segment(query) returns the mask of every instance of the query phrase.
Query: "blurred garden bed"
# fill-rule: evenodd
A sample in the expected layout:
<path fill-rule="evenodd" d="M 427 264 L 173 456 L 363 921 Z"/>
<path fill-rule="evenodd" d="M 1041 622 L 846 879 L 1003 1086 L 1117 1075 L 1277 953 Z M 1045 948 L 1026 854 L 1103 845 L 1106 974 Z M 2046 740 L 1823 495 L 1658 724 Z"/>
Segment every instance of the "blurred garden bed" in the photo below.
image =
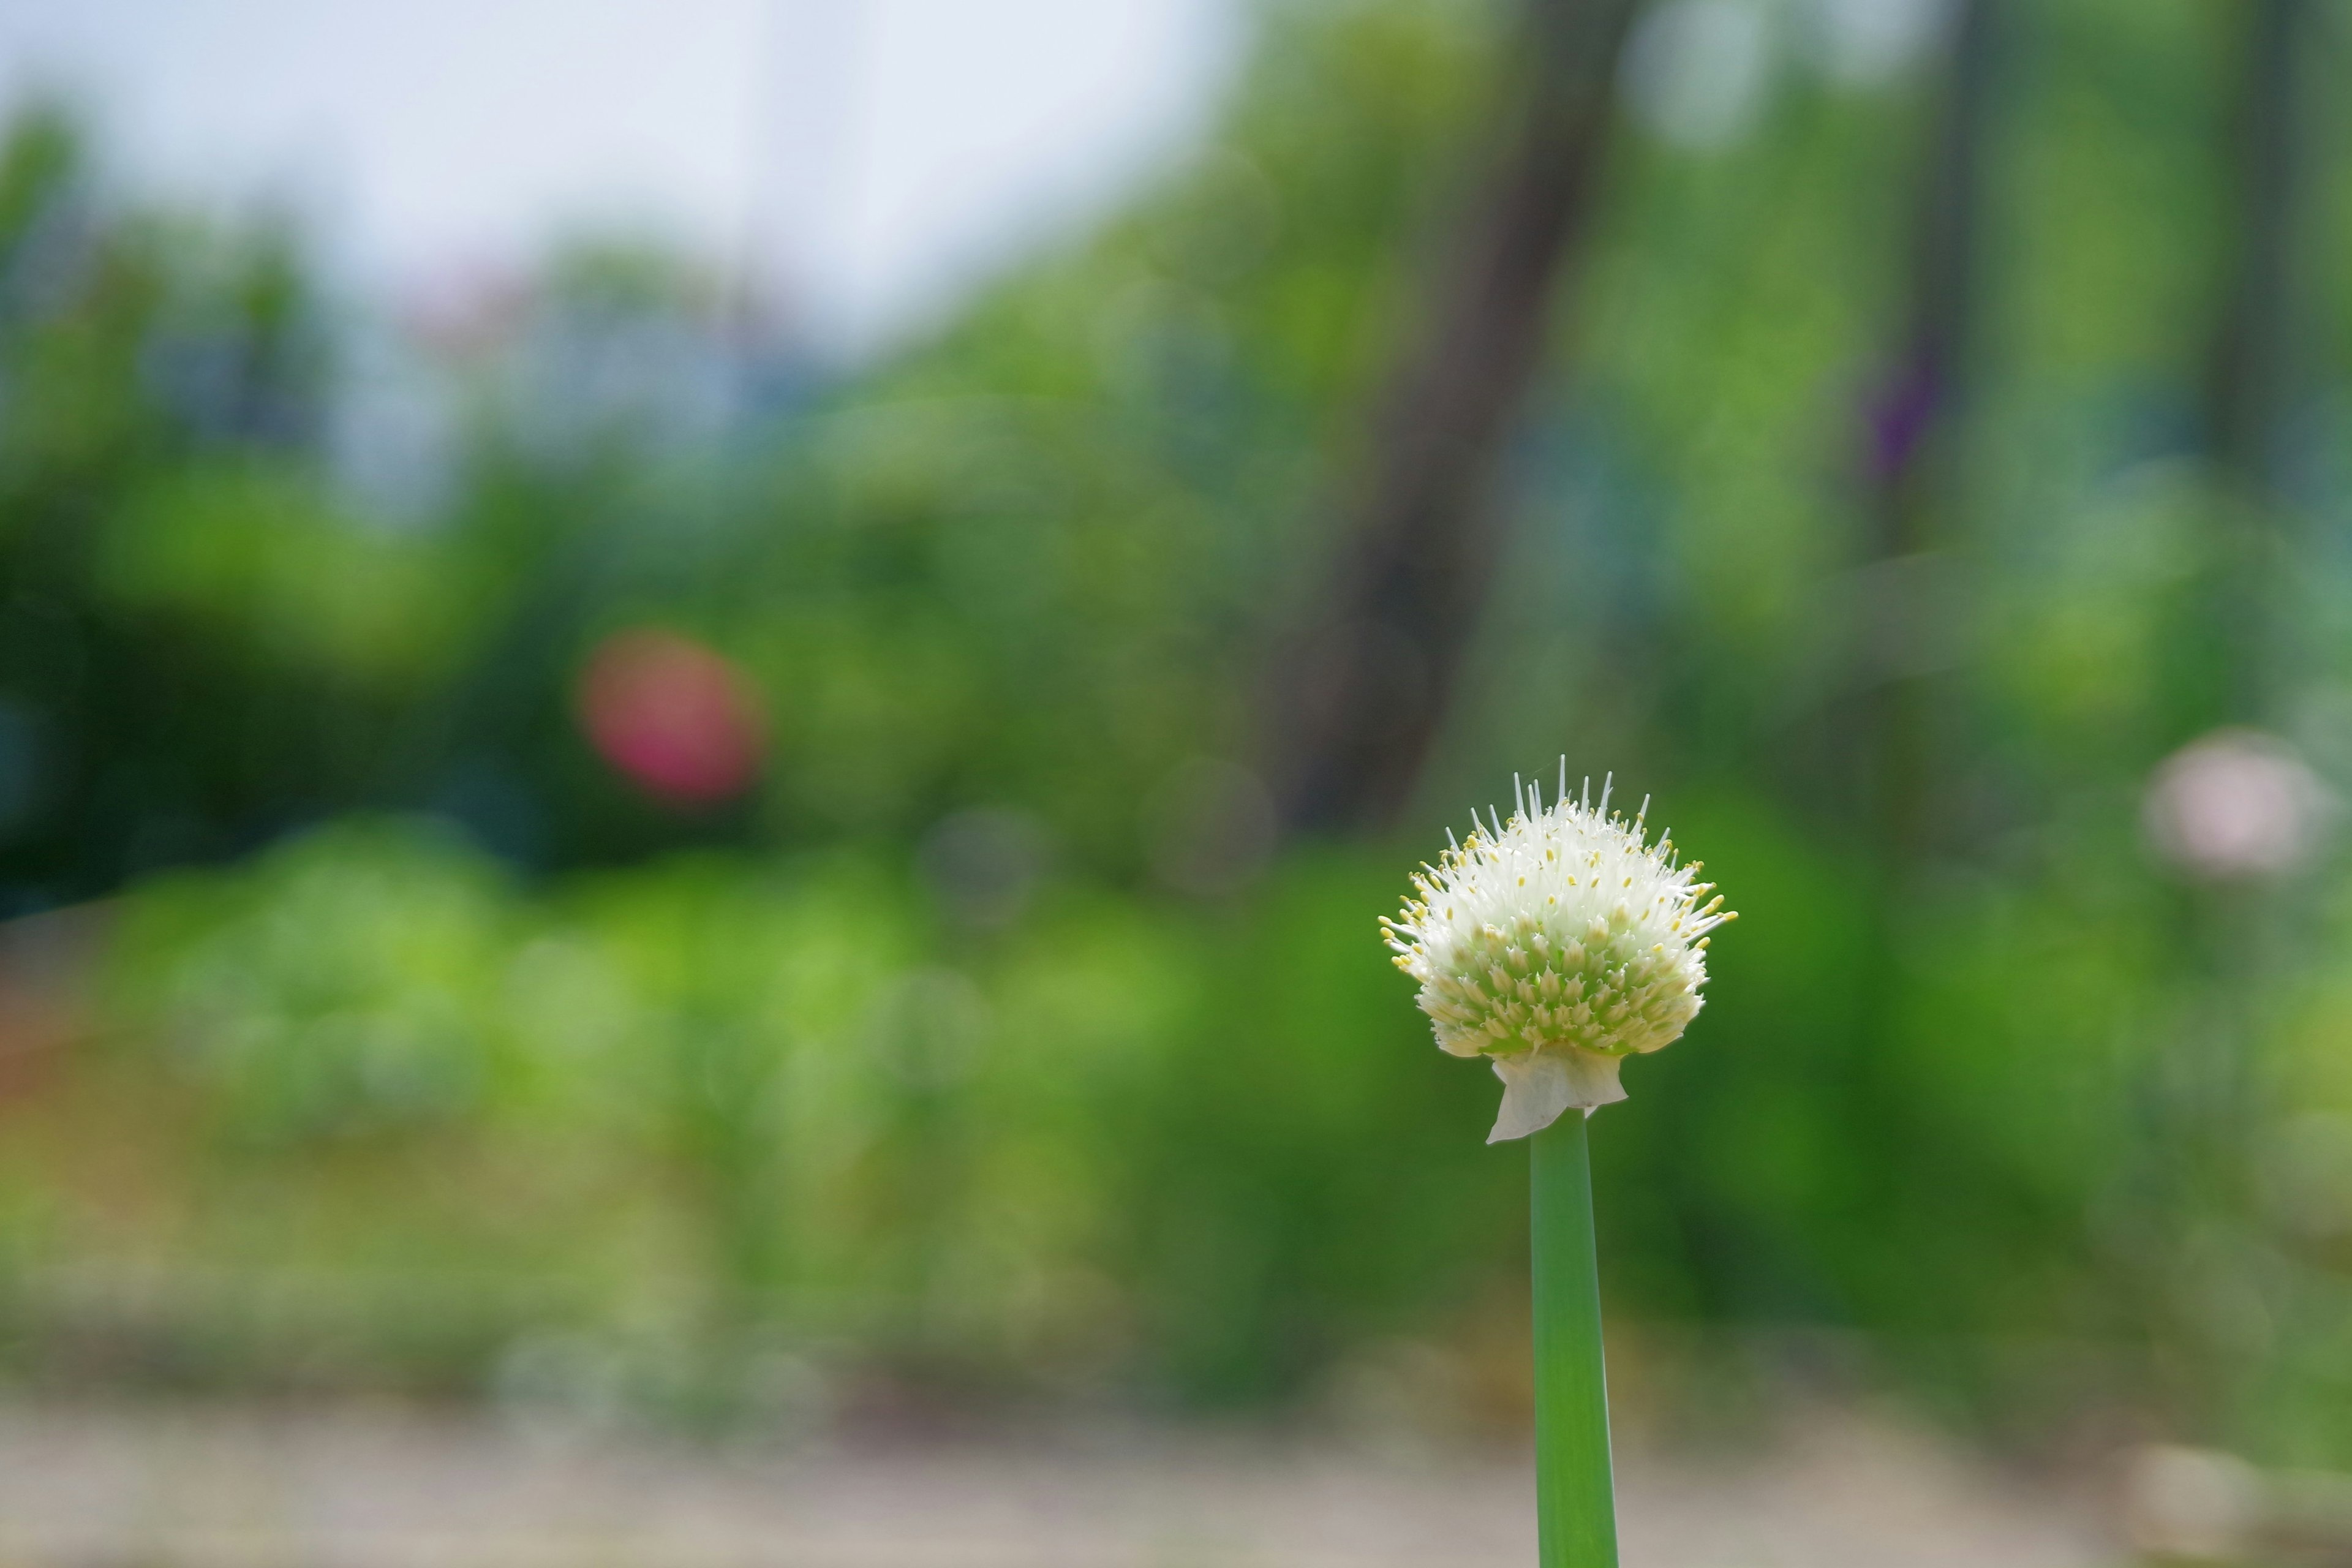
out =
<path fill-rule="evenodd" d="M 1430 1047 L 1370 929 L 1387 869 L 1371 858 L 1293 857 L 1246 893 L 1204 902 L 1041 883 L 1012 918 L 974 926 L 919 862 L 853 850 L 777 861 L 698 856 L 529 889 L 438 824 L 357 820 L 290 840 L 246 868 L 162 879 L 102 909 L 18 926 L 19 950 L 40 952 L 48 1020 L 0 1103 L 0 1370 L 19 1386 L 256 1395 L 380 1394 L 593 1411 L 658 1425 L 788 1428 L 839 1419 L 926 1422 L 1020 1408 L 1273 1409 L 1503 1433 L 1525 1422 L 1523 1163 L 1479 1142 L 1495 1088 Z M 1672 1130 L 1716 1102 L 1754 1131 L 1751 1075 L 1778 1072 L 1737 1045 L 1678 1096 L 1644 1093 L 1648 1062 L 1596 1145 L 1621 1171 L 1603 1195 L 1623 1407 L 1668 1429 L 1736 1431 L 1794 1386 L 1843 1397 L 1900 1385 L 2042 1450 L 2130 1437 L 2153 1400 L 2151 1362 L 2123 1320 L 2001 1319 L 2002 1281 L 1959 1296 L 1822 1248 L 1869 1190 L 1761 1185 L 1835 1176 L 1795 1159 L 1725 1171 Z M 1728 1205 L 1862 1295 L 1845 1318 L 1695 1311 L 1727 1263 L 1659 1216 L 1666 1196 L 1703 1212 Z M 1835 965 L 1800 963 L 1760 921 L 1776 987 L 1749 985 L 1712 1026 L 1758 1034 L 1791 1026 L 1835 992 Z M 1718 836 L 1751 910 L 1804 896 L 1807 874 L 1758 828 Z M 1977 1229 L 1947 1237 L 1950 1266 L 2032 1255 L 2033 1230 Z M 1948 1255 L 1906 1234 L 1884 1241 L 1922 1268 Z"/>

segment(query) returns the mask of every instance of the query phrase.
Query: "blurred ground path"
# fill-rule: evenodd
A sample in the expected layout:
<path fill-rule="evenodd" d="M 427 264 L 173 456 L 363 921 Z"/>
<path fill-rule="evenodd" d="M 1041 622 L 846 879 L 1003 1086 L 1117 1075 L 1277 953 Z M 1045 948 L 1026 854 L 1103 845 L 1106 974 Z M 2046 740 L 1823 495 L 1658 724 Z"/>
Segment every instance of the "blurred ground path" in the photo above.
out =
<path fill-rule="evenodd" d="M 809 1568 L 1170 1568 L 1219 1564 L 1526 1566 L 1535 1561 L 1529 1477 L 1504 1460 L 1414 1461 L 1297 1440 L 1147 1435 L 884 1447 L 831 1445 L 786 1452 L 685 1447 L 645 1440 L 562 1438 L 487 1422 L 369 1413 L 75 1410 L 0 1407 L 0 1565 L 10 1568 L 476 1567 L 718 1568 L 764 1563 Z M 1633 1456 L 1622 1478 L 1625 1568 L 2063 1568 L 2119 1559 L 2083 1505 L 2024 1494 L 1916 1437 L 1843 1419 L 1815 1424 L 1763 1460 L 1738 1465 Z"/>

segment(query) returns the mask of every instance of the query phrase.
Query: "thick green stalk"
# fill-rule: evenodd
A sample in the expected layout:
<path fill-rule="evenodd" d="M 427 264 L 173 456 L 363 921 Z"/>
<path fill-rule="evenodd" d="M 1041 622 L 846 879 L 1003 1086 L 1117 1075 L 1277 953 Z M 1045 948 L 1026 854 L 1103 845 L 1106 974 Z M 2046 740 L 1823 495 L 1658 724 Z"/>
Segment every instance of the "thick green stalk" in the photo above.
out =
<path fill-rule="evenodd" d="M 1539 1559 L 1540 1568 L 1615 1568 L 1617 1562 L 1613 1492 L 1585 1114 L 1574 1107 L 1530 1139 L 1534 1352 Z"/>

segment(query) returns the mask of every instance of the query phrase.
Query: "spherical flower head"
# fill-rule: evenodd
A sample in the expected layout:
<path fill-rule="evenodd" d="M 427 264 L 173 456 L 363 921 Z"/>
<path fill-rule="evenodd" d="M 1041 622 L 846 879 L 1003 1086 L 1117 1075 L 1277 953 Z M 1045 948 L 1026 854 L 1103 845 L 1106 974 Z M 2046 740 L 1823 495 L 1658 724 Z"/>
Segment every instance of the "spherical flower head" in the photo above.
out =
<path fill-rule="evenodd" d="M 1507 1091 L 1489 1142 L 1528 1135 L 1574 1106 L 1585 1110 L 1626 1098 L 1618 1078 L 1623 1058 L 1672 1044 L 1701 1009 L 1709 932 L 1735 917 L 1697 877 L 1702 863 L 1680 864 L 1669 837 L 1645 844 L 1646 805 L 1630 820 L 1609 812 L 1606 783 L 1599 806 L 1567 795 L 1564 760 L 1559 796 L 1547 809 L 1537 787 L 1518 791 L 1516 813 L 1506 824 L 1488 820 L 1415 875 L 1400 920 L 1381 921 L 1399 968 L 1421 983 L 1417 1004 L 1432 1018 L 1438 1046 L 1455 1056 L 1489 1058 Z"/>

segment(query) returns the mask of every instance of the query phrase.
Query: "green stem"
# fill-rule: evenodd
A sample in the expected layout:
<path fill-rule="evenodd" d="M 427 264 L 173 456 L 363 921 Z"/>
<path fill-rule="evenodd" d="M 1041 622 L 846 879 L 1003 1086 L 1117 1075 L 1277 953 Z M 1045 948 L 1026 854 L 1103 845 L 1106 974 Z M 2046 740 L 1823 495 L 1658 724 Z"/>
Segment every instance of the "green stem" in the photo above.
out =
<path fill-rule="evenodd" d="M 1614 1568 L 1617 1563 L 1613 1492 L 1585 1114 L 1574 1107 L 1530 1138 L 1533 1306 L 1539 1563 L 1542 1568 Z"/>

